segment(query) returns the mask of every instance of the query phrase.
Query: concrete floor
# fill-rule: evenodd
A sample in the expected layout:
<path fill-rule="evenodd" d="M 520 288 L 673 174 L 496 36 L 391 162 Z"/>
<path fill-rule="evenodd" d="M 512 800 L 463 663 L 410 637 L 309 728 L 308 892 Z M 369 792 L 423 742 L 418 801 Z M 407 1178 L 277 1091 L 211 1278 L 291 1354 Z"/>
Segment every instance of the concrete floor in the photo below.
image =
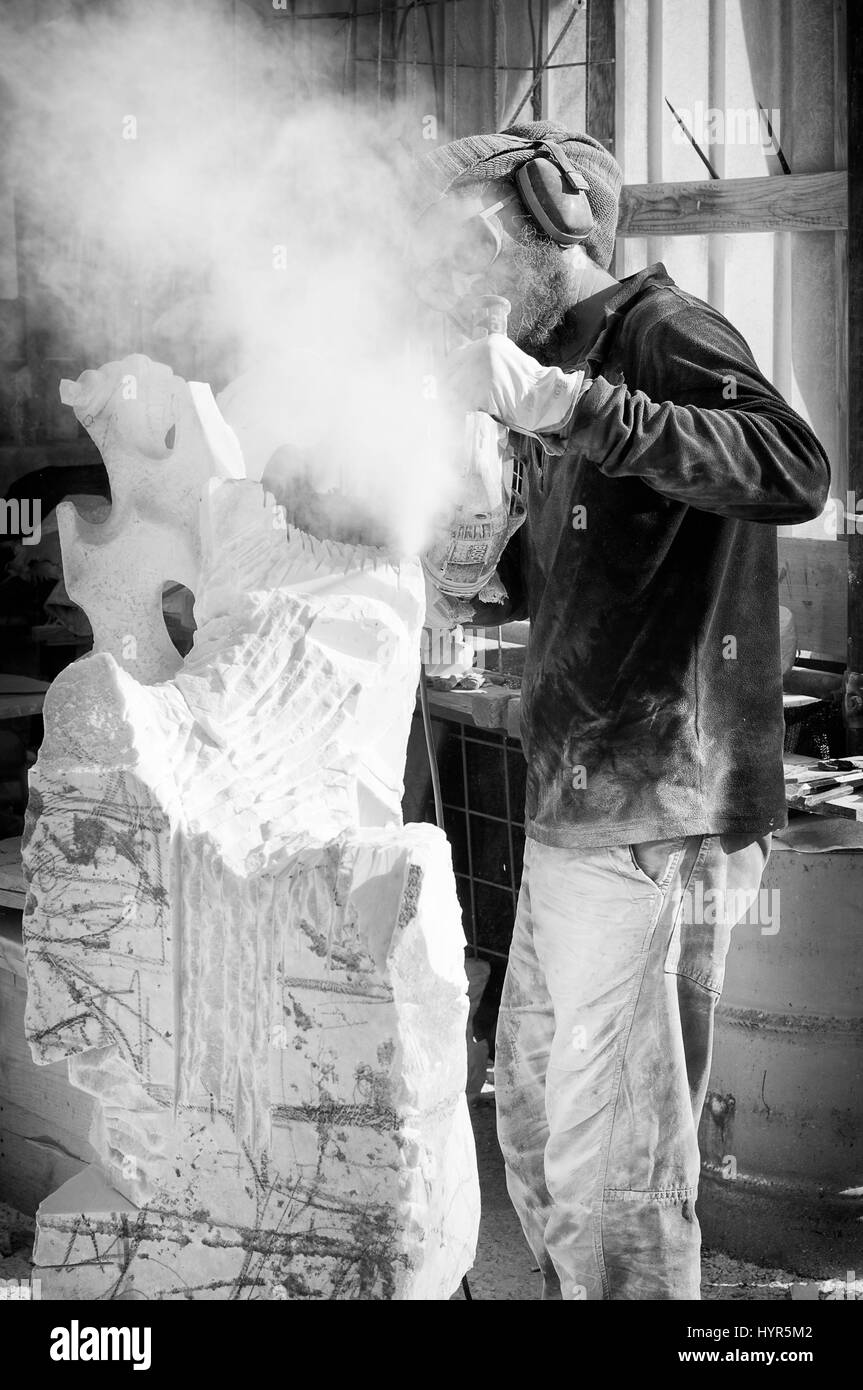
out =
<path fill-rule="evenodd" d="M 496 1138 L 494 1097 L 490 1087 L 471 1108 L 478 1159 L 482 1197 L 482 1214 L 476 1263 L 468 1278 L 472 1298 L 480 1300 L 517 1301 L 538 1299 L 540 1291 L 540 1277 L 506 1191 L 503 1161 Z M 702 1299 L 707 1300 L 792 1300 L 792 1285 L 799 1285 L 799 1276 L 731 1258 L 718 1252 L 705 1250 L 702 1259 Z M 809 1294 L 826 1300 L 847 1297 L 846 1289 L 836 1281 L 825 1281 Z M 863 1298 L 863 1281 L 857 1281 L 852 1297 Z M 454 1298 L 462 1301 L 465 1295 L 460 1291 Z"/>
<path fill-rule="evenodd" d="M 493 1301 L 525 1301 L 539 1298 L 540 1278 L 506 1191 L 503 1162 L 496 1137 L 494 1097 L 490 1088 L 471 1108 L 478 1158 L 482 1197 L 482 1215 L 476 1263 L 468 1277 L 473 1299 Z M 730 1258 L 717 1252 L 705 1251 L 703 1258 L 702 1297 L 706 1300 L 790 1300 L 799 1276 Z M 0 1280 L 29 1278 L 35 1222 L 0 1202 Z M 808 1297 L 824 1299 L 863 1298 L 863 1280 L 858 1280 L 851 1291 L 834 1280 L 812 1285 Z M 454 1302 L 465 1299 L 461 1290 L 454 1297 Z"/>

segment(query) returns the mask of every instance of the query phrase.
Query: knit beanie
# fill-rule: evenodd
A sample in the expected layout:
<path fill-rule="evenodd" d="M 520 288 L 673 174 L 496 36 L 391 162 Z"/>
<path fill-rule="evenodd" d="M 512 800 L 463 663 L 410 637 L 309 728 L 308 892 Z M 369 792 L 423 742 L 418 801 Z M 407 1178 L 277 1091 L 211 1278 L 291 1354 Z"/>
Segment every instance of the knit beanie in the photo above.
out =
<path fill-rule="evenodd" d="M 471 184 L 510 178 L 519 167 L 542 152 L 536 146 L 545 140 L 559 145 L 589 185 L 588 199 L 594 219 L 594 228 L 582 244 L 590 258 L 603 269 L 607 269 L 613 253 L 622 175 L 619 165 L 604 146 L 587 134 L 574 133 L 556 122 L 542 121 L 512 125 L 501 133 L 467 136 L 427 152 L 420 161 L 422 175 L 426 184 L 423 201 L 428 205 L 451 190 Z"/>

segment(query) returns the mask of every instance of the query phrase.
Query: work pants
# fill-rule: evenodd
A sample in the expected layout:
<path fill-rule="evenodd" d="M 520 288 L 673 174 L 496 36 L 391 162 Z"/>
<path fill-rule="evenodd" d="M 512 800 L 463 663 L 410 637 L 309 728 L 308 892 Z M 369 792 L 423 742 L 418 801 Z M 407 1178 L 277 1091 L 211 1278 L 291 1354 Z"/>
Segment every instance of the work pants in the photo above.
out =
<path fill-rule="evenodd" d="M 680 1300 L 700 1298 L 700 1232 L 695 1210 L 699 1173 L 697 1126 L 706 1091 L 711 1057 L 714 1008 L 721 989 L 731 929 L 745 915 L 758 931 L 759 883 L 769 853 L 770 839 L 738 834 L 706 836 L 585 850 L 560 849 L 528 839 L 514 933 L 496 1035 L 495 1084 L 499 1135 L 511 1198 L 541 1271 L 544 1298 Z"/>

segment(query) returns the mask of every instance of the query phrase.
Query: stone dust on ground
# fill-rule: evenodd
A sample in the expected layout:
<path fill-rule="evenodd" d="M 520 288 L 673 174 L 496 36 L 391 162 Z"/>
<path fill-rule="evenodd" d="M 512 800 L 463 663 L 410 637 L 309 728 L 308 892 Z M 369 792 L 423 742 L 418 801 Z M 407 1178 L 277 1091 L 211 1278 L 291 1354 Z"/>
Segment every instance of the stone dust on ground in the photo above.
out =
<path fill-rule="evenodd" d="M 468 1278 L 473 1299 L 496 1301 L 526 1301 L 539 1297 L 539 1275 L 506 1192 L 503 1164 L 496 1138 L 493 1097 L 484 1096 L 472 1108 L 482 1191 L 482 1217 L 476 1262 Z M 734 1259 L 719 1252 L 706 1251 L 702 1261 L 702 1298 L 709 1301 L 732 1300 L 787 1300 L 804 1296 L 809 1299 L 863 1299 L 863 1281 L 857 1281 L 850 1290 L 841 1280 L 810 1281 L 802 1295 L 799 1277 L 781 1270 L 761 1268 L 758 1264 Z M 31 1273 L 35 1220 L 0 1202 L 0 1298 L 9 1297 L 9 1281 L 28 1281 Z M 464 1299 L 462 1291 L 453 1296 L 456 1301 Z"/>

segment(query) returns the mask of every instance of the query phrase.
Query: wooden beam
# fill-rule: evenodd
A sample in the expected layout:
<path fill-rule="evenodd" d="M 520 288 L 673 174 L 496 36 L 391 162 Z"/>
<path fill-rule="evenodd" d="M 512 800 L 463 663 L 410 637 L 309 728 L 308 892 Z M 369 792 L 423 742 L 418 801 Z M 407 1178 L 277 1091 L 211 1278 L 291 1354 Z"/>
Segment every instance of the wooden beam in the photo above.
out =
<path fill-rule="evenodd" d="M 714 110 L 724 111 L 726 107 L 726 49 L 727 25 L 726 0 L 709 0 L 708 17 L 708 106 Z M 708 243 L 708 301 L 717 311 L 725 313 L 726 262 L 726 241 L 720 237 L 711 237 Z M 712 164 L 720 180 L 726 179 L 726 145 L 724 139 L 711 146 L 709 151 Z"/>
<path fill-rule="evenodd" d="M 744 179 L 725 179 L 665 184 L 629 185 L 622 190 L 617 236 L 673 235 L 779 231 L 841 231 L 848 227 L 848 179 L 844 171 L 804 175 L 772 176 Z"/>
<path fill-rule="evenodd" d="M 663 59 L 664 52 L 663 35 L 664 0 L 647 0 L 647 109 L 646 113 L 647 159 L 647 178 L 651 187 L 663 185 L 663 135 L 664 113 L 663 106 L 664 84 Z M 661 241 L 654 236 L 648 238 L 646 249 L 648 265 L 660 262 L 663 253 Z"/>
<path fill-rule="evenodd" d="M 539 15 L 536 22 L 539 36 L 538 48 L 534 64 L 534 79 L 543 63 L 553 41 L 550 35 L 549 0 L 540 0 Z M 548 119 L 548 82 L 546 73 L 541 76 L 538 85 L 532 96 L 533 121 Z"/>

